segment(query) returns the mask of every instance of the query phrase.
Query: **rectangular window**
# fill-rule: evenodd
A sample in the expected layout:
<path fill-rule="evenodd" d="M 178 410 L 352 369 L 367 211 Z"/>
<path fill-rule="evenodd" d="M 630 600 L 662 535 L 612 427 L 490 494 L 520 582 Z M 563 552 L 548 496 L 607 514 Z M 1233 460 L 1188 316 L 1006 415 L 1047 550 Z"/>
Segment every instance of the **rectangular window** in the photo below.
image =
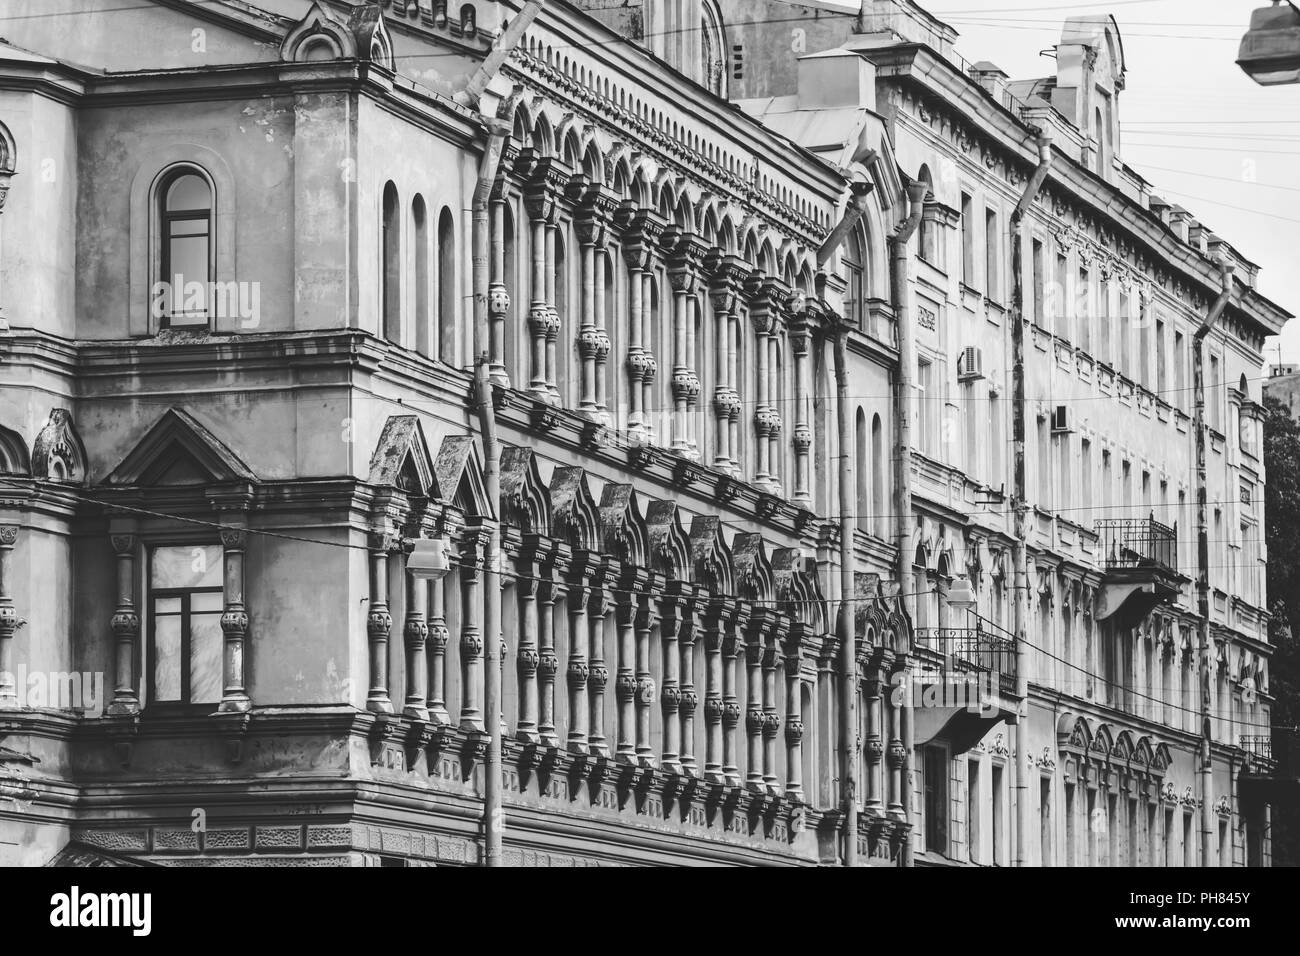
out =
<path fill-rule="evenodd" d="M 977 760 L 968 761 L 967 798 L 966 803 L 969 858 L 972 863 L 981 863 L 980 828 L 980 765 Z"/>
<path fill-rule="evenodd" d="M 940 402 L 941 397 L 935 379 L 935 368 L 932 362 L 924 359 L 918 359 L 917 385 L 919 412 L 917 417 L 922 431 L 919 444 L 925 454 L 932 458 L 937 458 L 939 438 L 939 426 L 938 421 L 942 410 Z"/>
<path fill-rule="evenodd" d="M 1081 268 L 1078 272 L 1077 284 L 1075 292 L 1075 313 L 1077 317 L 1078 329 L 1077 336 L 1078 340 L 1077 345 L 1085 351 L 1091 353 L 1092 347 L 1092 339 L 1091 330 L 1093 319 L 1091 312 L 1091 285 L 1089 269 Z"/>
<path fill-rule="evenodd" d="M 970 195 L 963 192 L 961 196 L 961 230 L 962 252 L 962 281 L 968 286 L 972 284 L 975 273 L 974 244 L 973 201 Z"/>
<path fill-rule="evenodd" d="M 1183 836 L 1184 864 L 1185 867 L 1194 867 L 1196 864 L 1196 850 L 1195 841 L 1193 837 L 1193 818 L 1191 814 L 1184 814 Z"/>
<path fill-rule="evenodd" d="M 1040 779 L 1040 866 L 1053 866 L 1052 841 L 1051 784 L 1051 779 Z"/>
<path fill-rule="evenodd" d="M 1125 848 L 1126 856 L 1125 864 L 1131 867 L 1139 865 L 1139 846 L 1138 832 L 1139 820 L 1137 799 L 1129 798 L 1127 805 L 1126 823 L 1127 837 L 1127 844 Z"/>
<path fill-rule="evenodd" d="M 996 393 L 990 393 L 988 405 L 990 445 L 989 450 L 989 469 L 988 484 L 995 489 L 1001 489 L 1005 482 L 1002 472 L 1003 450 L 1003 426 L 999 398 Z"/>
<path fill-rule="evenodd" d="M 975 382 L 964 382 L 962 386 L 963 397 L 965 465 L 968 476 L 975 478 L 982 474 L 979 458 L 979 449 L 982 430 L 978 427 L 979 404 L 977 399 Z"/>
<path fill-rule="evenodd" d="M 1174 382 L 1175 396 L 1170 403 L 1185 413 L 1188 408 L 1189 398 L 1186 387 L 1186 366 L 1187 360 L 1185 338 L 1182 332 L 1174 331 Z"/>
<path fill-rule="evenodd" d="M 995 210 L 985 209 L 985 291 L 988 298 L 995 301 L 1000 301 L 1001 294 L 1000 281 L 1000 245 L 1001 239 L 998 228 L 998 217 Z"/>
<path fill-rule="evenodd" d="M 1222 417 L 1223 391 L 1219 356 L 1211 356 L 1209 366 L 1209 378 L 1206 397 L 1208 421 L 1211 428 L 1217 431 L 1222 431 Z"/>
<path fill-rule="evenodd" d="M 994 765 L 992 769 L 991 781 L 992 787 L 992 861 L 994 865 L 1003 865 L 1005 849 L 1005 826 L 1003 818 L 1005 810 L 1005 796 L 1004 792 L 1005 776 L 1003 766 Z"/>
<path fill-rule="evenodd" d="M 1113 365 L 1115 360 L 1112 351 L 1112 318 L 1110 307 L 1111 284 L 1108 279 L 1102 278 L 1099 283 L 1099 289 L 1097 299 L 1097 317 L 1098 335 L 1097 356 L 1098 360 L 1104 364 Z"/>
<path fill-rule="evenodd" d="M 1109 509 L 1113 502 L 1113 472 L 1111 451 L 1103 449 L 1102 454 L 1102 466 L 1101 499 L 1103 507 Z M 1114 517 L 1108 513 L 1107 517 Z"/>
<path fill-rule="evenodd" d="M 1154 803 L 1147 803 L 1146 808 L 1146 856 L 1145 865 L 1155 867 L 1158 857 L 1158 835 L 1157 808 Z"/>
<path fill-rule="evenodd" d="M 1048 324 L 1044 308 L 1045 282 L 1044 246 L 1041 240 L 1033 239 L 1031 246 L 1032 295 L 1032 320 L 1040 326 L 1046 328 Z"/>
<path fill-rule="evenodd" d="M 1066 832 L 1065 837 L 1066 865 L 1072 867 L 1076 865 L 1076 833 L 1075 824 L 1076 808 L 1075 801 L 1076 785 L 1072 783 L 1065 783 L 1065 824 Z"/>
<path fill-rule="evenodd" d="M 1163 845 L 1163 866 L 1168 867 L 1173 866 L 1173 854 L 1172 849 L 1174 841 L 1174 811 L 1171 809 L 1165 811 L 1164 818 Z"/>
<path fill-rule="evenodd" d="M 223 606 L 223 552 L 220 545 L 155 547 L 150 553 L 148 613 L 148 702 L 158 704 L 218 704 L 223 696 L 222 661 L 224 641 L 221 625 Z"/>
<path fill-rule="evenodd" d="M 1053 314 L 1055 322 L 1055 334 L 1073 343 L 1068 305 L 1068 283 L 1069 265 L 1067 256 L 1058 252 L 1056 259 L 1056 272 L 1053 291 Z"/>
<path fill-rule="evenodd" d="M 1165 394 L 1167 386 L 1167 377 L 1165 347 L 1165 327 L 1163 321 L 1157 319 L 1155 334 L 1155 353 L 1156 375 L 1155 387 L 1158 395 L 1168 403 L 1171 397 Z"/>
<path fill-rule="evenodd" d="M 948 822 L 949 802 L 948 798 L 947 753 L 943 747 L 929 746 L 923 748 L 922 770 L 924 794 L 924 829 L 926 850 L 946 855 L 948 851 Z"/>
<path fill-rule="evenodd" d="M 1061 433 L 1053 436 L 1053 440 L 1057 447 L 1057 470 L 1059 477 L 1059 497 L 1055 505 L 1056 510 L 1068 510 L 1073 506 L 1072 491 L 1070 478 L 1074 468 L 1074 462 L 1071 454 L 1070 433 Z"/>
<path fill-rule="evenodd" d="M 1087 439 L 1082 439 L 1081 443 L 1080 464 L 1080 491 L 1086 502 L 1091 503 L 1091 497 L 1093 489 L 1092 480 L 1093 476 L 1092 471 L 1093 466 L 1092 459 L 1092 442 Z"/>
<path fill-rule="evenodd" d="M 1038 437 L 1038 503 L 1042 508 L 1047 509 L 1051 507 L 1051 471 L 1049 429 L 1049 421 L 1044 417 L 1039 417 L 1037 421 Z"/>

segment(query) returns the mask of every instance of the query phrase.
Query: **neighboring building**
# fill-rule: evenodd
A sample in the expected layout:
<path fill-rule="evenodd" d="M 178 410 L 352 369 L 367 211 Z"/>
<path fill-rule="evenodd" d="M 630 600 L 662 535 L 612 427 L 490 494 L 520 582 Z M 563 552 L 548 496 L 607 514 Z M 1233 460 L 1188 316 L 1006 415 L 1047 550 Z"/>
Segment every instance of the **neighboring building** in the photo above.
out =
<path fill-rule="evenodd" d="M 892 493 L 886 463 L 897 359 L 880 250 L 826 244 L 873 170 L 828 164 L 720 100 L 723 34 L 715 5 L 695 5 L 689 44 L 659 50 L 685 77 L 567 3 L 549 2 L 502 61 L 492 55 L 523 3 L 352 3 L 299 0 L 121 3 L 79 0 L 57 18 L 35 1 L 10 3 L 0 58 L 0 184 L 10 188 L 3 214 L 0 559 L 0 855 L 6 863 L 94 857 L 206 865 L 476 863 L 482 847 L 485 717 L 485 550 L 494 521 L 502 520 L 506 863 L 833 863 L 839 843 L 835 613 L 839 560 L 834 463 L 839 460 L 831 333 L 846 314 L 857 445 L 863 506 L 883 527 Z M 906 659 L 911 630 L 890 577 L 891 546 L 864 532 L 853 569 L 860 657 L 885 670 Z M 854 839 L 867 861 L 903 861 L 906 719 L 876 690 L 871 743 L 876 777 L 886 748 L 892 775 Z M 501 455 L 500 498 L 492 501 L 472 395 L 475 308 L 488 310 L 488 354 Z M 896 179 L 876 185 L 864 213 L 871 235 L 884 235 L 901 209 Z M 451 569 L 430 581 L 407 569 L 421 538 L 447 550 Z M 682 11 L 651 3 L 648 22 L 675 31 Z M 483 164 L 496 125 L 504 135 L 498 176 Z"/>
<path fill-rule="evenodd" d="M 1025 215 L 1021 249 L 1024 343 L 1029 664 L 1027 819 L 1024 847 L 1015 848 L 1015 729 L 1007 724 L 988 729 L 916 711 L 913 797 L 917 862 L 1137 865 L 1259 865 L 1269 860 L 1267 812 L 1248 781 L 1269 770 L 1260 744 L 1270 733 L 1260 388 L 1264 336 L 1276 334 L 1289 316 L 1254 290 L 1258 268 L 1124 164 L 1121 120 L 1126 68 L 1121 32 L 1108 14 L 1070 18 L 1055 49 L 1056 76 L 1015 82 L 990 62 L 968 63 L 953 51 L 956 31 L 907 0 L 868 0 L 855 12 L 840 4 L 731 0 L 722 9 L 744 63 L 733 71 L 730 92 L 745 110 L 820 155 L 836 157 L 867 146 L 889 154 L 905 176 L 926 184 L 924 222 L 907 255 L 906 290 L 893 292 L 915 315 L 915 341 L 904 345 L 902 361 L 915 377 L 910 491 L 916 519 L 899 579 L 910 577 L 918 659 L 971 638 L 963 614 L 946 608 L 946 592 L 959 575 L 972 581 L 986 631 L 1012 628 L 1014 522 L 1012 214 L 1037 163 L 1036 132 L 1050 133 L 1052 164 L 1042 191 Z M 1194 337 L 1222 287 L 1218 259 L 1234 268 L 1232 300 L 1204 342 L 1211 647 L 1203 654 L 1198 633 Z M 1212 776 L 1201 773 L 1202 681 L 1212 724 Z M 1018 701 L 1003 700 L 997 716 L 1013 715 Z"/>
<path fill-rule="evenodd" d="M 1284 404 L 1294 417 L 1300 418 L 1300 366 L 1292 365 L 1275 365 L 1269 371 L 1269 375 L 1263 386 L 1264 397 L 1272 397 Z"/>

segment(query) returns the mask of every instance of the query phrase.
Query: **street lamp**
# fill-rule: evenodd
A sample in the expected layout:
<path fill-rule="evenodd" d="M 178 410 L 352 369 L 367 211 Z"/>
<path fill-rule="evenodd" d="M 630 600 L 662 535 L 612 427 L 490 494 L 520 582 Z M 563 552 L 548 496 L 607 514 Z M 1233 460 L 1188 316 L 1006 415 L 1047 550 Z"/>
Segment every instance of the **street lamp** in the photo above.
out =
<path fill-rule="evenodd" d="M 1274 6 L 1255 9 L 1252 15 L 1250 29 L 1241 42 L 1237 64 L 1258 84 L 1266 86 L 1300 83 L 1300 10 L 1289 0 L 1274 0 Z"/>
<path fill-rule="evenodd" d="M 974 610 L 977 604 L 976 596 L 970 581 L 966 576 L 962 575 L 954 579 L 947 589 L 946 602 L 950 607 L 959 609 Z"/>

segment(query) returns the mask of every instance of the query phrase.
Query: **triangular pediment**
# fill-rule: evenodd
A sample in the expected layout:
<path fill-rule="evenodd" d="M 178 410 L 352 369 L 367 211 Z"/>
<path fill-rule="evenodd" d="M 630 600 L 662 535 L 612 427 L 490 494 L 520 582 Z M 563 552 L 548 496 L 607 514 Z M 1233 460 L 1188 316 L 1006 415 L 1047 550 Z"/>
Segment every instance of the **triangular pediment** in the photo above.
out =
<path fill-rule="evenodd" d="M 370 461 L 369 480 L 374 485 L 397 488 L 411 495 L 428 496 L 434 485 L 434 466 L 420 422 L 414 415 L 388 417 Z"/>
<path fill-rule="evenodd" d="M 464 514 L 485 517 L 496 517 L 495 504 L 488 498 L 484 473 L 474 440 L 471 436 L 448 436 L 443 439 L 434 463 L 435 485 L 439 499 L 460 509 Z"/>
<path fill-rule="evenodd" d="M 144 486 L 210 484 L 256 481 L 256 476 L 232 450 L 189 413 L 179 408 L 169 408 L 106 479 L 106 484 L 117 486 Z"/>

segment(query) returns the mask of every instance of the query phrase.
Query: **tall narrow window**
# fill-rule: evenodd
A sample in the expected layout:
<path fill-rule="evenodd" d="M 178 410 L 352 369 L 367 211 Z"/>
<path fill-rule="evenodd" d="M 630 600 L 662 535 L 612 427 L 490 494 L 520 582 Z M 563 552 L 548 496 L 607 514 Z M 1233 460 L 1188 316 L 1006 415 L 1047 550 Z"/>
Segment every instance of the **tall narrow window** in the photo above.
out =
<path fill-rule="evenodd" d="M 1004 820 L 1006 797 L 1004 792 L 1005 786 L 1004 767 L 994 764 L 991 775 L 992 795 L 992 862 L 996 865 L 1002 865 L 1005 854 L 1005 825 Z"/>
<path fill-rule="evenodd" d="M 383 335 L 388 341 L 401 344 L 401 239 L 400 208 L 397 190 L 393 182 L 388 182 L 383 190 L 382 245 L 382 307 Z"/>
<path fill-rule="evenodd" d="M 417 349 L 421 355 L 430 356 L 432 332 L 429 306 L 430 300 L 430 267 L 431 249 L 426 207 L 423 197 L 417 194 L 413 202 L 412 213 L 415 249 L 414 280 L 415 317 L 417 336 Z"/>
<path fill-rule="evenodd" d="M 1097 300 L 1097 315 L 1098 331 L 1097 358 L 1104 364 L 1114 364 L 1114 357 L 1112 351 L 1112 318 L 1110 307 L 1111 284 L 1108 279 L 1102 278 L 1099 283 L 1099 290 Z"/>
<path fill-rule="evenodd" d="M 1005 477 L 1002 470 L 1004 446 L 1002 412 L 998 394 L 991 391 L 988 402 L 989 430 L 990 439 L 988 484 L 995 489 L 1001 489 L 1005 483 Z"/>
<path fill-rule="evenodd" d="M 935 201 L 932 178 L 929 168 L 923 165 L 919 171 L 918 180 L 926 185 L 927 189 L 924 201 L 927 206 L 919 224 L 919 249 L 921 257 L 933 265 L 943 266 L 939 260 L 938 247 L 938 227 L 931 213 L 930 207 Z"/>
<path fill-rule="evenodd" d="M 967 827 L 967 841 L 970 861 L 977 864 L 981 862 L 980 827 L 980 781 L 979 772 L 980 764 L 978 760 L 969 760 L 968 765 L 966 803 Z"/>
<path fill-rule="evenodd" d="M 1159 397 L 1168 403 L 1172 397 L 1164 393 L 1167 387 L 1166 359 L 1165 350 L 1165 326 L 1163 320 L 1157 320 L 1155 326 L 1155 388 Z"/>
<path fill-rule="evenodd" d="M 848 290 L 849 300 L 846 304 L 846 316 L 856 328 L 867 332 L 865 322 L 866 306 L 865 244 L 861 230 L 855 228 L 845 246 L 844 260 L 849 286 Z"/>
<path fill-rule="evenodd" d="M 1219 357 L 1212 355 L 1209 361 L 1209 379 L 1207 384 L 1206 397 L 1209 426 L 1217 431 L 1222 431 L 1222 407 L 1224 399 L 1224 391 L 1221 372 L 1221 365 Z"/>
<path fill-rule="evenodd" d="M 855 428 L 855 457 L 854 461 L 856 490 L 856 509 L 857 515 L 856 526 L 860 531 L 870 532 L 870 525 L 869 503 L 870 499 L 869 483 L 870 477 L 867 458 L 868 441 L 866 415 L 863 409 L 859 408 L 856 413 Z"/>
<path fill-rule="evenodd" d="M 924 793 L 924 833 L 926 850 L 946 855 L 948 851 L 948 819 L 949 811 L 948 788 L 948 767 L 947 752 L 942 746 L 927 746 L 922 749 L 922 773 Z"/>
<path fill-rule="evenodd" d="M 1078 278 L 1075 293 L 1075 306 L 1074 313 L 1077 318 L 1077 345 L 1086 352 L 1091 352 L 1092 346 L 1091 326 L 1093 318 L 1091 312 L 1091 284 L 1089 270 L 1082 268 L 1078 272 Z"/>
<path fill-rule="evenodd" d="M 1047 322 L 1044 307 L 1045 281 L 1044 247 L 1041 240 L 1033 239 L 1031 249 L 1032 291 L 1032 320 L 1041 327 L 1047 327 Z"/>
<path fill-rule="evenodd" d="M 1037 421 L 1038 437 L 1037 461 L 1038 475 L 1038 504 L 1045 509 L 1052 508 L 1051 479 L 1050 441 L 1049 422 L 1045 417 L 1039 417 Z"/>
<path fill-rule="evenodd" d="M 872 488 L 872 513 L 875 525 L 875 535 L 883 540 L 887 535 L 887 519 L 886 494 L 888 486 L 886 465 L 889 460 L 885 453 L 882 420 L 878 414 L 873 416 L 872 425 L 872 443 L 871 448 L 873 475 Z"/>
<path fill-rule="evenodd" d="M 224 641 L 220 623 L 223 610 L 223 552 L 220 545 L 155 547 L 149 561 L 148 644 L 148 701 L 157 704 L 219 704 L 222 694 L 222 658 Z"/>
<path fill-rule="evenodd" d="M 160 287 L 163 293 L 159 318 L 166 327 L 178 328 L 207 326 L 210 315 L 209 293 L 212 275 L 212 191 L 207 180 L 191 167 L 181 167 L 166 180 L 162 189 L 161 230 L 162 241 Z"/>
<path fill-rule="evenodd" d="M 969 286 L 973 282 L 975 274 L 974 242 L 973 201 L 971 195 L 963 192 L 961 196 L 961 231 L 962 253 L 962 282 Z"/>
<path fill-rule="evenodd" d="M 451 211 L 445 207 L 440 211 L 438 227 L 438 272 L 437 276 L 438 298 L 439 357 L 442 361 L 456 365 L 459 360 L 456 353 L 457 327 L 456 256 L 454 222 Z"/>
<path fill-rule="evenodd" d="M 1058 252 L 1056 259 L 1055 276 L 1053 290 L 1053 315 L 1055 322 L 1054 333 L 1068 341 L 1073 342 L 1068 304 L 1068 285 L 1069 265 L 1067 256 Z"/>
<path fill-rule="evenodd" d="M 1186 365 L 1187 359 L 1185 338 L 1182 332 L 1175 330 L 1174 337 L 1174 381 L 1175 397 L 1171 399 L 1171 404 L 1183 411 L 1187 412 L 1189 399 L 1186 387 Z"/>
<path fill-rule="evenodd" d="M 1001 297 L 1000 276 L 1000 249 L 1001 237 L 999 233 L 997 212 L 992 209 L 985 209 L 985 293 L 988 298 L 999 302 Z"/>

